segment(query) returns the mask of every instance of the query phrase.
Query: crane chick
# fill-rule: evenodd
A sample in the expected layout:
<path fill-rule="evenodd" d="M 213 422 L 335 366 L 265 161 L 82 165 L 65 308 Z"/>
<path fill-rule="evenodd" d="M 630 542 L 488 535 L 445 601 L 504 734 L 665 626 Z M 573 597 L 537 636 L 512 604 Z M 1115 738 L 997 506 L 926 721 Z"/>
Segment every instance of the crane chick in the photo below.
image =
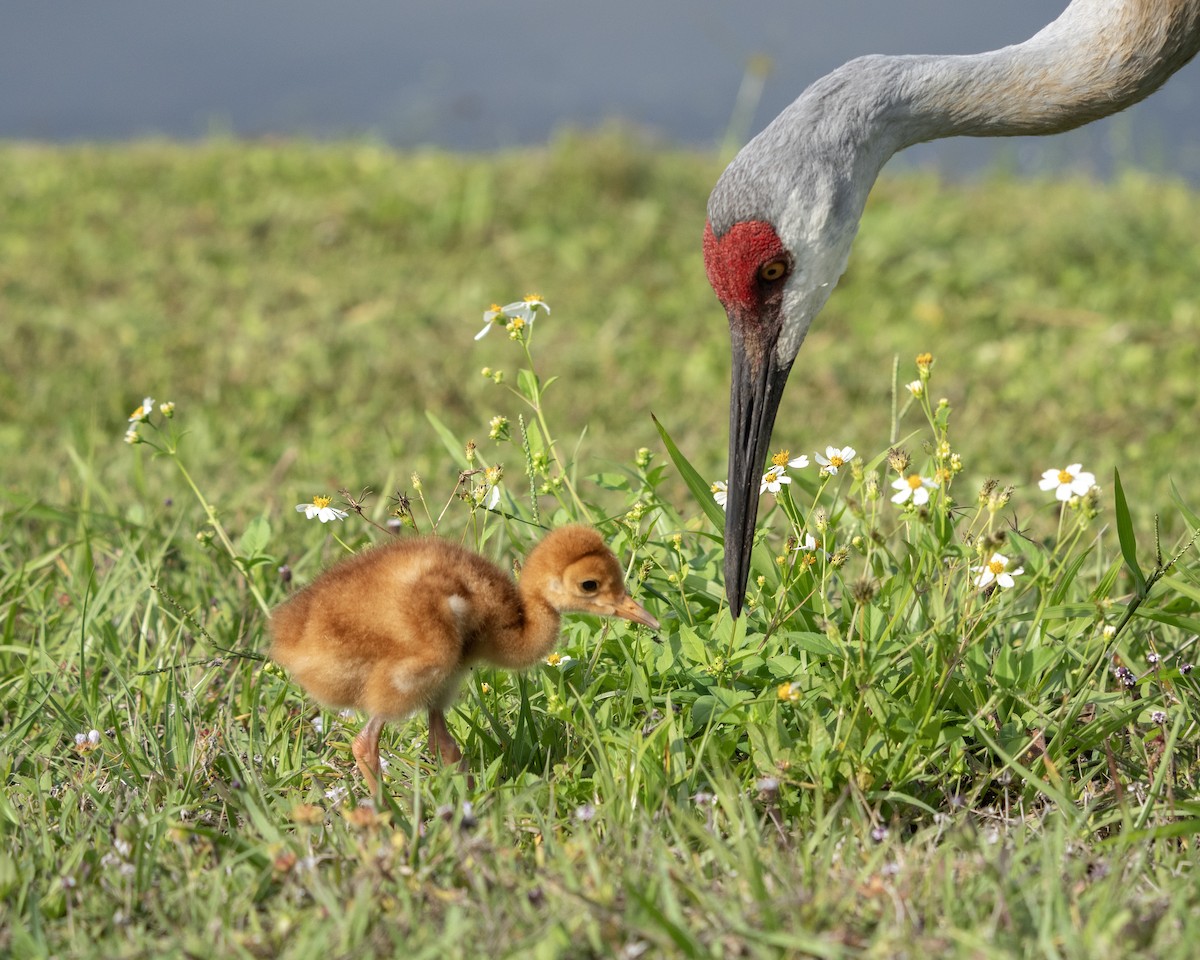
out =
<path fill-rule="evenodd" d="M 660 623 L 626 593 L 619 562 L 594 528 L 574 524 L 551 531 L 528 555 L 518 584 L 494 563 L 461 546 L 435 537 L 401 540 L 359 553 L 335 565 L 271 613 L 272 655 L 314 699 L 329 707 L 354 707 L 370 718 L 351 746 L 358 766 L 371 789 L 377 789 L 380 766 L 378 745 L 383 724 L 428 709 L 431 749 L 446 764 L 462 761 L 462 753 L 447 727 L 444 712 L 453 698 L 462 674 L 477 660 L 512 669 L 531 667 L 550 653 L 558 637 L 561 612 L 578 612 L 621 617 L 657 630 Z"/>

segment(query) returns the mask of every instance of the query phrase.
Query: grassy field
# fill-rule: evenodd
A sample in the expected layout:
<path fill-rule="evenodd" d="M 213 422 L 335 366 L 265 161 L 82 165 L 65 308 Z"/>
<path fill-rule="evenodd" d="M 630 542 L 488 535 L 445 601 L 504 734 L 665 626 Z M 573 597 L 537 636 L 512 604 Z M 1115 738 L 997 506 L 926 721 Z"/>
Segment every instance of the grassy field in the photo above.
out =
<path fill-rule="evenodd" d="M 0 145 L 0 754 L 0 954 L 18 957 L 707 956 L 1191 957 L 1200 929 L 1197 676 L 1200 626 L 1200 464 L 1195 455 L 1200 329 L 1200 194 L 1161 180 L 942 183 L 929 174 L 886 177 L 875 189 L 846 275 L 799 356 L 775 435 L 792 458 L 850 444 L 858 455 L 836 477 L 797 467 L 763 518 L 748 617 L 733 625 L 722 602 L 720 516 L 707 485 L 724 475 L 728 364 L 725 319 L 705 282 L 699 251 L 705 199 L 721 162 L 604 133 L 506 155 L 397 154 L 373 145 L 206 143 L 63 148 Z M 520 675 L 475 670 L 450 720 L 477 782 L 429 762 L 423 719 L 386 728 L 386 795 L 373 802 L 348 751 L 361 719 L 318 709 L 263 654 L 266 611 L 342 554 L 386 538 L 401 494 L 409 525 L 464 541 L 505 564 L 527 552 L 542 524 L 597 522 L 626 565 L 629 587 L 664 624 L 660 633 L 568 616 L 558 661 Z M 475 342 L 484 309 L 537 291 L 552 307 L 514 342 L 502 328 Z M 294 505 L 370 487 L 361 515 L 328 525 L 305 520 Z M 1037 480 L 1079 461 L 1099 486 L 1062 506 Z M 916 474 L 929 502 L 895 505 L 893 484 Z M 158 402 L 126 444 L 131 412 L 149 395 Z M 482 472 L 502 465 L 498 507 Z"/>

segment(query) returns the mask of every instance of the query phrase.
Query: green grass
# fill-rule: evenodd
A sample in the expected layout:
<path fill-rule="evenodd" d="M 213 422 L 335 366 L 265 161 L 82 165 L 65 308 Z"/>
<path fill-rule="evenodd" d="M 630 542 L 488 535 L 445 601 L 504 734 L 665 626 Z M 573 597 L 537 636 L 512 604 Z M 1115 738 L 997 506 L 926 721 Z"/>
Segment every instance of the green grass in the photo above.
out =
<path fill-rule="evenodd" d="M 727 335 L 698 258 L 705 197 L 720 163 L 607 134 L 489 158 L 395 153 L 371 145 L 233 144 L 0 148 L 0 310 L 6 333 L 0 382 L 0 953 L 22 956 L 739 956 L 1190 957 L 1200 930 L 1197 684 L 1180 665 L 1200 658 L 1200 566 L 1194 545 L 1157 583 L 1153 516 L 1161 514 L 1164 565 L 1200 525 L 1195 430 L 1200 195 L 1157 180 L 944 183 L 911 174 L 878 185 L 843 282 L 801 351 L 776 434 L 793 455 L 851 443 L 860 457 L 835 479 L 803 468 L 763 520 L 748 617 L 734 626 L 721 600 L 719 518 L 705 486 L 725 471 Z M 597 521 L 627 566 L 629 586 L 665 624 L 659 635 L 572 616 L 562 634 L 570 665 L 473 673 L 450 720 L 476 771 L 477 787 L 427 761 L 420 719 L 386 729 L 387 797 L 371 808 L 347 747 L 360 721 L 316 709 L 278 668 L 245 657 L 265 650 L 264 611 L 345 551 L 387 536 L 354 515 L 331 530 L 292 509 L 317 494 L 372 487 L 363 513 L 382 524 L 393 490 L 409 494 L 417 527 L 461 539 L 506 562 L 528 550 L 539 522 Z M 474 343 L 483 308 L 537 290 L 552 304 L 524 349 L 497 331 Z M 922 510 L 894 507 L 887 450 L 898 441 L 926 477 L 958 460 Z M 1075 460 L 1097 474 L 1100 492 L 1059 512 L 1036 478 Z M 499 512 L 454 497 L 461 469 L 503 464 Z M 1001 551 L 1025 568 L 1012 589 L 979 591 L 972 569 Z M 146 392 L 177 407 L 140 427 L 141 444 L 122 443 L 128 415 Z M 922 400 L 903 390 L 924 350 L 937 356 Z M 488 439 L 493 416 L 509 418 L 511 440 Z M 816 532 L 811 563 L 788 546 Z M 1115 656 L 1137 676 L 1129 689 L 1114 672 Z"/>

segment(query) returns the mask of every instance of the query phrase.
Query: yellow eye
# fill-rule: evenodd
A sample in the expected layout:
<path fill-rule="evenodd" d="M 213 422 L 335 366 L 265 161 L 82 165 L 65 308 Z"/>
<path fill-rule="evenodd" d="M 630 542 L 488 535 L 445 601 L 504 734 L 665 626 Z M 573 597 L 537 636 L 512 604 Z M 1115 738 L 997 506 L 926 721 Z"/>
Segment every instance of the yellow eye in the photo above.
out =
<path fill-rule="evenodd" d="M 759 276 L 761 280 L 769 282 L 774 282 L 784 277 L 787 272 L 787 266 L 785 261 L 781 260 L 773 260 L 761 266 L 759 270 Z"/>

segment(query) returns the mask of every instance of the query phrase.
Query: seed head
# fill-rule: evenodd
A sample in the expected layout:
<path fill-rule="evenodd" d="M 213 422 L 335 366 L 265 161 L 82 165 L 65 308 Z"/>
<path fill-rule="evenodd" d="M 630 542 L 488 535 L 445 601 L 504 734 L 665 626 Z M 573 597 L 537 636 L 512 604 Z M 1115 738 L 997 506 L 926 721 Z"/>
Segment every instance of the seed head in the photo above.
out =
<path fill-rule="evenodd" d="M 892 448 L 888 450 L 887 459 L 890 468 L 902 476 L 906 474 L 911 464 L 911 457 L 908 452 L 900 448 Z"/>
<path fill-rule="evenodd" d="M 992 478 L 986 479 L 981 487 L 978 497 L 978 502 L 980 506 L 988 505 L 991 498 L 998 485 L 998 481 Z"/>
<path fill-rule="evenodd" d="M 852 599 L 859 604 L 868 604 L 877 594 L 879 587 L 879 581 L 869 576 L 863 576 L 850 584 L 850 591 Z"/>

